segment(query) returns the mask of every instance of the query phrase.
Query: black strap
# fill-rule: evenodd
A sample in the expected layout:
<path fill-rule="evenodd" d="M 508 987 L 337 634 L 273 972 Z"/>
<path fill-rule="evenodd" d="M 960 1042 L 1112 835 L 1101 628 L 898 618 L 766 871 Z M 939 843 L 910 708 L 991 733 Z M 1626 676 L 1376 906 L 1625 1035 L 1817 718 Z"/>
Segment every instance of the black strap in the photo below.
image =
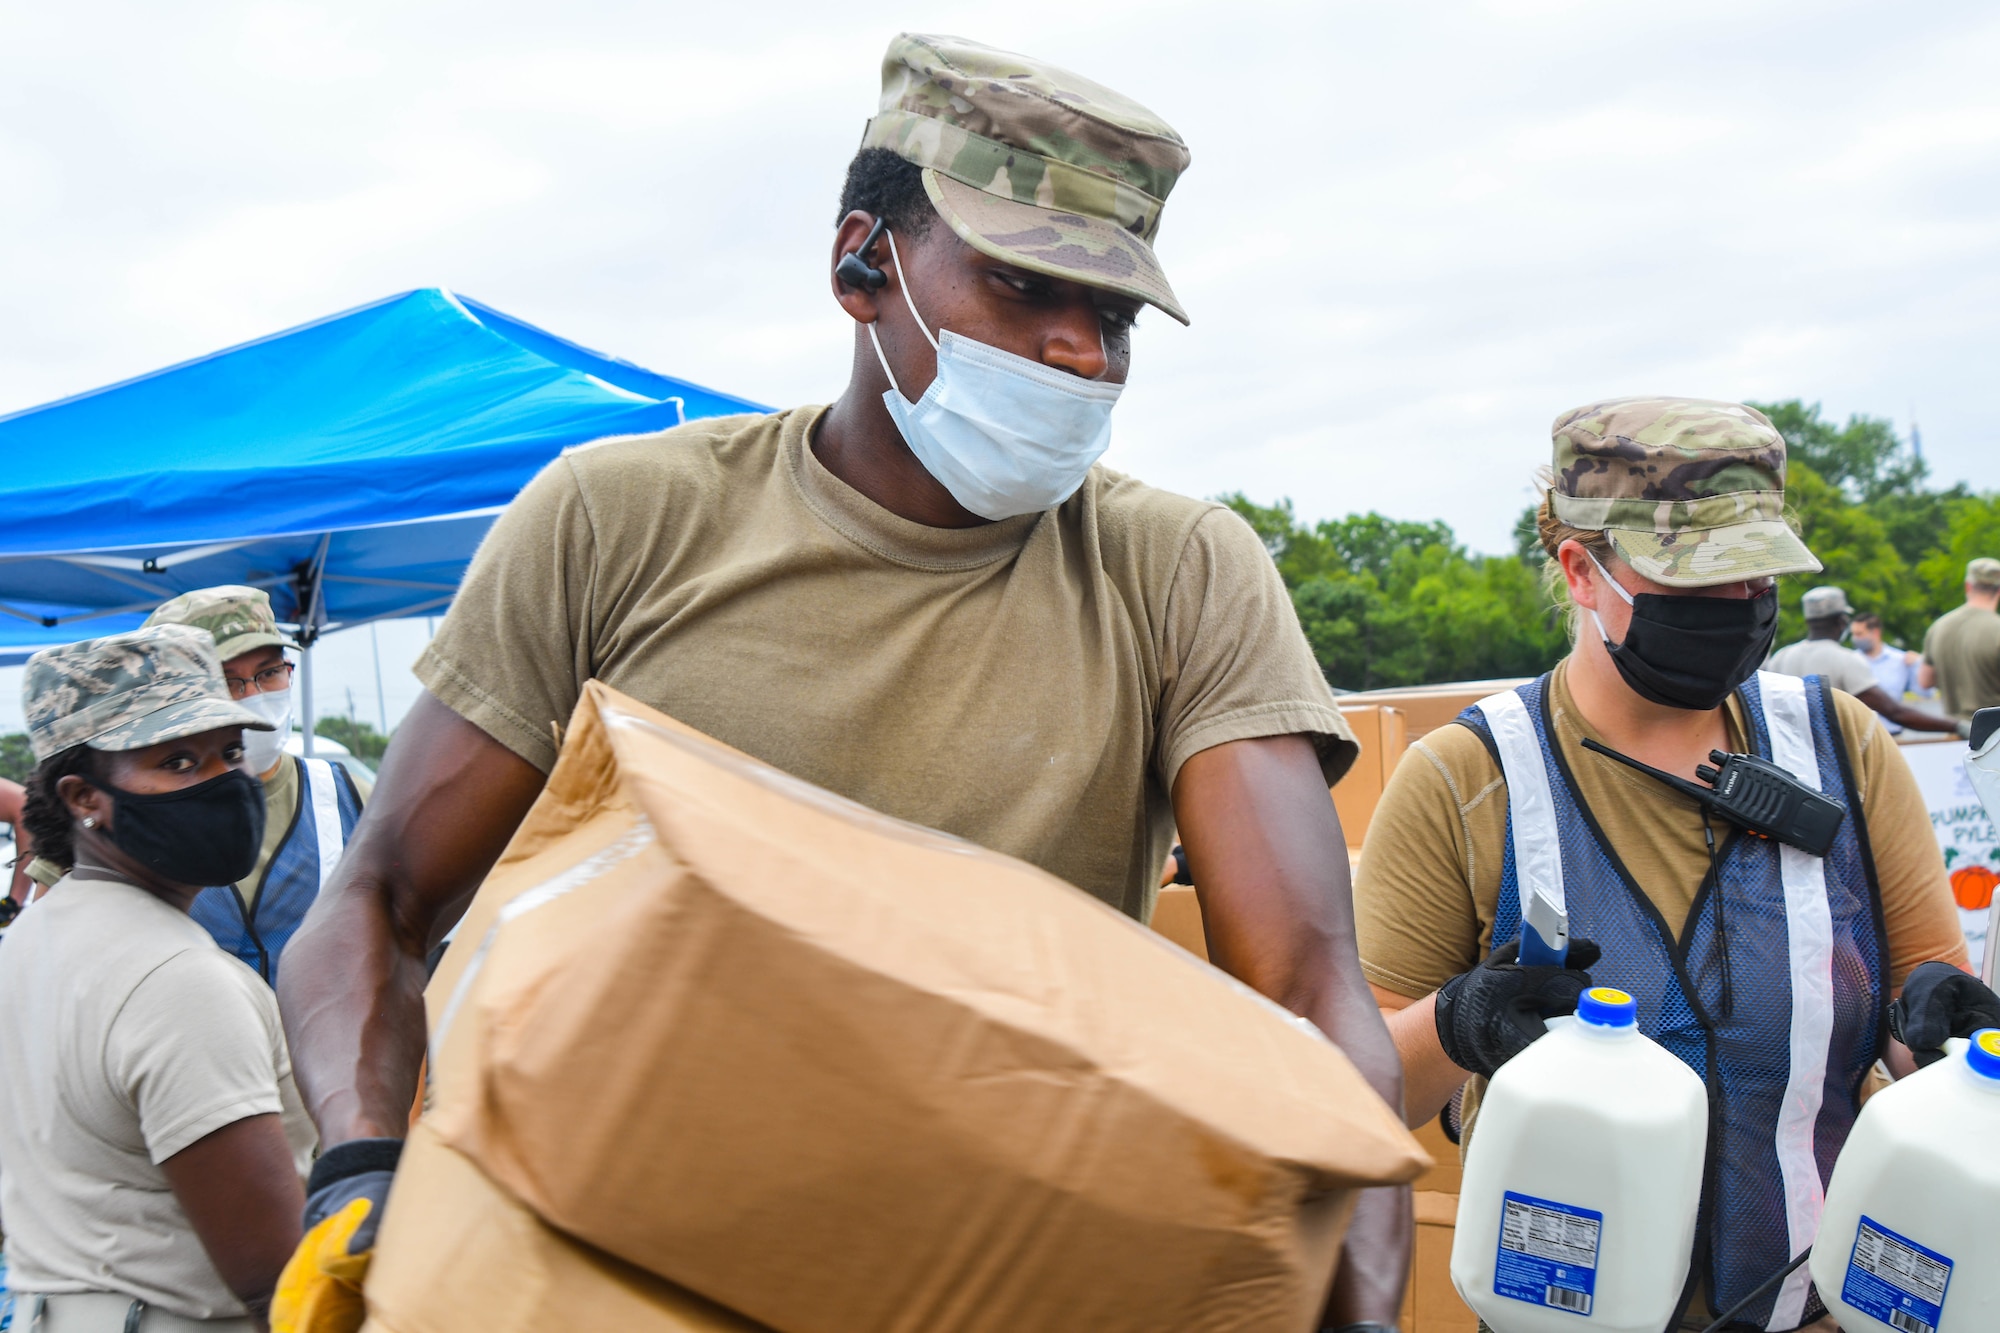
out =
<path fill-rule="evenodd" d="M 404 1140 L 392 1138 L 363 1138 L 342 1143 L 326 1150 L 313 1165 L 307 1185 L 307 1194 L 311 1195 L 328 1186 L 358 1175 L 383 1171 L 392 1172 L 397 1168 Z"/>

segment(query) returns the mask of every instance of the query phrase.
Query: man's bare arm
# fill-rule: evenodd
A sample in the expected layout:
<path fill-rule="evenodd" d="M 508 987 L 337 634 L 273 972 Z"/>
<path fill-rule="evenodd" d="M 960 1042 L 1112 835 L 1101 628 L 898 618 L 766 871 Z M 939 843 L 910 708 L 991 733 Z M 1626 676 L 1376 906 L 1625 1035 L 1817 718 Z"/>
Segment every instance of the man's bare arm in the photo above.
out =
<path fill-rule="evenodd" d="M 1172 792 L 1179 829 L 1200 899 L 1210 956 L 1216 965 L 1315 1024 L 1344 1051 L 1369 1083 L 1401 1115 L 1402 1075 L 1397 1053 L 1358 963 L 1347 847 L 1312 745 L 1304 736 L 1285 736 L 1227 743 L 1198 753 L 1183 765 Z M 1364 1191 L 1348 1236 L 1326 1319 L 1332 1326 L 1369 1319 L 1393 1326 L 1399 1317 L 1413 1236 L 1410 1192 L 1406 1186 Z"/>
<path fill-rule="evenodd" d="M 319 896 L 285 953 L 277 991 L 298 1085 L 326 1147 L 356 1138 L 404 1136 L 427 1036 L 423 1000 L 426 956 L 458 917 L 543 787 L 542 772 L 425 692 L 396 731 L 373 794 L 326 891 Z"/>
<path fill-rule="evenodd" d="M 1876 685 L 1864 690 L 1855 697 L 1883 717 L 1909 730 L 1941 732 L 1955 732 L 1958 724 L 1955 720 L 1912 707 L 1900 700 L 1892 698 L 1882 686 Z"/>

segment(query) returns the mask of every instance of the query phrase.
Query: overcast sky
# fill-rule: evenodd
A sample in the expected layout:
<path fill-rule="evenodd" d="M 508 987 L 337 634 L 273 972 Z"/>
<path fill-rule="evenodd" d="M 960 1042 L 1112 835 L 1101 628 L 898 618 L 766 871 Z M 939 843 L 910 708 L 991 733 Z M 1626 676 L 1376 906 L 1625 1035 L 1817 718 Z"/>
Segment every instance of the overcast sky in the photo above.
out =
<path fill-rule="evenodd" d="M 827 294 L 828 245 L 842 171 L 876 99 L 881 48 L 898 28 L 959 33 L 1070 65 L 1145 102 L 1182 131 L 1195 161 L 1167 206 L 1158 250 L 1195 323 L 1145 317 L 1109 462 L 1172 490 L 1291 498 L 1310 519 L 1364 510 L 1450 522 L 1475 549 L 1503 550 L 1557 411 L 1597 397 L 1644 392 L 1822 401 L 1829 413 L 1917 418 L 1937 476 L 2000 488 L 2000 419 L 1992 412 L 2000 306 L 2000 5 L 1788 2 L 1232 3 L 1104 0 L 1089 4 L 686 5 L 650 3 L 33 4 L 0 2 L 0 412 L 26 407 L 407 289 L 443 284 L 598 349 L 773 405 L 828 400 L 843 384 L 852 331 Z M 401 664 L 422 628 L 400 628 L 383 693 L 392 721 L 415 690 Z M 374 682 L 327 673 L 370 716 Z M 0 675 L 0 724 L 18 715 L 16 673 Z"/>

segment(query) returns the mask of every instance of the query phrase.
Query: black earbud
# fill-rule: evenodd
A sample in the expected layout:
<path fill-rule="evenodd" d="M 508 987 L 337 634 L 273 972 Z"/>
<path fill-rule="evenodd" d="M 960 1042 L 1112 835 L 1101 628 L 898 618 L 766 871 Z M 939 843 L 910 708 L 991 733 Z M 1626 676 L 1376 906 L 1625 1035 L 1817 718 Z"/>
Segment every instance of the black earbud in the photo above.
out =
<path fill-rule="evenodd" d="M 886 219 L 878 216 L 859 249 L 843 256 L 836 266 L 834 274 L 836 280 L 853 289 L 878 290 L 887 285 L 888 277 L 884 271 L 871 265 L 868 258 L 886 228 Z"/>

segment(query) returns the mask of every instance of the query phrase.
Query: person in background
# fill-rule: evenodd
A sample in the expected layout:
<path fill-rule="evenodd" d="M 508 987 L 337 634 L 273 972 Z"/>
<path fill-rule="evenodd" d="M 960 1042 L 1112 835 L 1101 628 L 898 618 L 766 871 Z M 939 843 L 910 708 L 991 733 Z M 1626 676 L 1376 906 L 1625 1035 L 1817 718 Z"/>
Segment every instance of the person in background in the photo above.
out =
<path fill-rule="evenodd" d="M 1554 424 L 1554 468 L 1537 519 L 1552 578 L 1572 606 L 1573 649 L 1547 676 L 1484 700 L 1408 747 L 1385 790 L 1365 842 L 1353 889 L 1361 959 L 1404 1060 L 1406 1116 L 1413 1125 L 1437 1114 L 1462 1087 L 1464 1132 L 1475 1135 L 1482 1082 L 1528 1045 L 1593 982 L 1635 995 L 1641 1030 L 1689 1064 L 1715 1092 L 1708 1193 L 1682 1328 L 1697 1329 L 1746 1300 L 1737 1328 L 1831 1330 L 1803 1272 L 1754 1297 L 1818 1223 L 1789 1181 L 1823 1187 L 1870 1070 L 1885 1056 L 1899 1073 L 1934 1057 L 1946 1037 L 2000 1020 L 2000 999 L 1961 970 L 1968 955 L 1925 803 L 1900 752 L 1864 706 L 1826 681 L 1759 671 L 1777 623 L 1776 577 L 1821 568 L 1784 519 L 1785 442 L 1763 413 L 1732 403 L 1665 398 L 1608 400 L 1566 412 Z M 1754 753 L 1790 768 L 1849 808 L 1830 855 L 1783 868 L 1778 844 L 1748 835 L 1688 796 L 1584 746 L 1586 739 L 1696 783 L 1713 750 Z M 1571 940 L 1565 966 L 1519 963 L 1525 886 L 1520 869 L 1545 847 L 1558 856 Z M 1909 1049 L 1883 1040 L 1883 1012 L 1901 990 L 1895 1022 Z M 1825 986 L 1794 1002 L 1795 975 Z"/>
<path fill-rule="evenodd" d="M 9 882 L 4 897 L 0 897 L 0 933 L 10 925 L 29 901 L 34 882 L 27 877 L 27 867 L 32 857 L 30 842 L 21 821 L 26 791 L 20 784 L 7 779 L 0 779 L 0 823 L 8 823 L 12 832 L 14 859 L 9 871 Z M 11 1311 L 7 1290 L 4 1251 L 0 1249 L 0 1333 L 11 1327 Z M 0 1246 L 4 1246 L 4 1233 L 0 1231 Z"/>
<path fill-rule="evenodd" d="M 14 783 L 0 779 L 0 822 L 11 822 L 14 833 L 15 858 L 8 897 L 13 906 L 11 910 L 0 904 L 0 915 L 16 914 L 47 892 L 62 876 L 66 868 L 38 855 L 24 826 L 18 817 L 25 804 L 25 789 Z"/>
<path fill-rule="evenodd" d="M 248 760 L 263 784 L 268 816 L 255 866 L 233 885 L 209 886 L 197 899 L 191 915 L 230 951 L 274 985 L 284 950 L 345 848 L 371 787 L 337 762 L 291 756 L 282 750 L 294 719 L 293 665 L 284 656 L 288 641 L 279 631 L 267 593 L 253 587 L 226 585 L 188 592 L 161 605 L 144 623 L 189 625 L 206 631 L 214 638 L 231 697 L 272 725 L 271 731 L 251 733 L 244 741 Z"/>
<path fill-rule="evenodd" d="M 1920 689 L 1938 688 L 1944 712 L 1969 724 L 1973 714 L 1983 708 L 2000 706 L 2000 559 L 1982 558 L 1971 560 L 1965 573 L 1965 604 L 1939 618 L 1926 633 L 1918 679 Z"/>
<path fill-rule="evenodd" d="M 1797 677 L 1819 676 L 1832 686 L 1853 695 L 1899 729 L 1966 734 L 1966 724 L 1913 708 L 1880 686 L 1869 663 L 1858 652 L 1843 645 L 1853 614 L 1842 588 L 1821 585 L 1806 592 L 1801 600 L 1809 637 L 1773 653 L 1765 669 Z"/>
<path fill-rule="evenodd" d="M 21 907 L 28 903 L 32 881 L 27 877 L 27 867 L 32 858 L 32 850 L 21 824 L 21 815 L 25 794 L 24 787 L 10 780 L 0 778 L 0 822 L 9 825 L 12 831 L 14 855 L 4 899 L 0 901 L 0 929 L 10 922 Z"/>
<path fill-rule="evenodd" d="M 1917 671 L 1922 659 L 1920 653 L 1886 644 L 1881 618 L 1870 611 L 1855 615 L 1850 626 L 1851 640 L 1855 649 L 1868 663 L 1877 683 L 1891 699 L 1908 703 L 1913 694 L 1925 702 L 1934 692 L 1917 689 Z M 1884 726 L 1893 736 L 1903 730 L 1900 724 L 1885 718 Z"/>
<path fill-rule="evenodd" d="M 264 821 L 261 787 L 247 769 L 242 735 L 272 724 L 231 700 L 210 636 L 190 627 L 160 626 L 44 650 L 28 660 L 22 690 L 34 759 L 24 819 L 39 849 L 71 869 L 0 943 L 0 1207 L 18 1326 L 42 1333 L 175 1333 L 264 1329 L 263 1310 L 297 1238 L 314 1135 L 293 1085 L 274 993 L 187 916 L 204 886 L 238 880 L 255 859 Z"/>

